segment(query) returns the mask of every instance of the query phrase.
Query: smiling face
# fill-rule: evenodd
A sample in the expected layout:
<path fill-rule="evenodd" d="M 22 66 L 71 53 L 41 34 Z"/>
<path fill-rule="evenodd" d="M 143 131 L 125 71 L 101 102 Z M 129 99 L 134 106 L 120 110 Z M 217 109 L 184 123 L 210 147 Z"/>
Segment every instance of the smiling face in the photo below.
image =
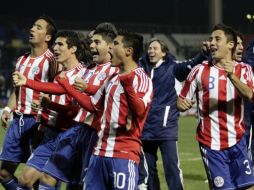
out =
<path fill-rule="evenodd" d="M 237 37 L 237 44 L 236 49 L 234 53 L 234 59 L 239 62 L 243 61 L 242 60 L 243 50 L 244 50 L 243 43 L 242 39 L 238 36 Z"/>
<path fill-rule="evenodd" d="M 57 37 L 56 41 L 55 39 L 55 44 L 53 49 L 54 51 L 55 57 L 58 63 L 60 63 L 65 68 L 67 67 L 68 61 L 73 55 L 75 56 L 76 47 L 74 46 L 69 48 L 67 43 L 67 39 L 64 37 Z"/>
<path fill-rule="evenodd" d="M 225 31 L 220 30 L 216 30 L 214 31 L 213 31 L 210 37 L 210 43 L 211 55 L 213 59 L 218 60 L 225 59 L 229 57 L 232 57 L 231 51 L 234 46 L 234 45 L 233 41 L 227 41 L 227 37 L 224 32 Z"/>
<path fill-rule="evenodd" d="M 151 42 L 148 48 L 148 55 L 150 63 L 154 65 L 160 60 L 164 58 L 163 57 L 167 54 L 164 52 L 162 52 L 161 45 L 158 41 L 155 41 Z"/>
<path fill-rule="evenodd" d="M 96 34 L 92 36 L 91 41 L 92 41 L 90 45 L 90 49 L 92 54 L 93 62 L 97 63 L 98 64 L 102 64 L 108 62 L 110 45 L 112 45 L 108 43 L 103 39 L 102 35 Z"/>
<path fill-rule="evenodd" d="M 31 44 L 35 44 L 48 43 L 51 39 L 51 35 L 48 35 L 47 32 L 47 27 L 48 23 L 44 20 L 42 19 L 38 19 L 33 25 L 30 29 L 29 37 L 29 41 Z"/>

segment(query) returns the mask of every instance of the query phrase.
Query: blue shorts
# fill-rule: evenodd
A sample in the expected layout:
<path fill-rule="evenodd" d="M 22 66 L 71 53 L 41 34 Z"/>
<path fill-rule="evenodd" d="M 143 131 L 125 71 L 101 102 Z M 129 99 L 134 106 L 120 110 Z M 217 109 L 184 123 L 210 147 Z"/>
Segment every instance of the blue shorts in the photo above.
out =
<path fill-rule="evenodd" d="M 44 172 L 57 179 L 67 183 L 71 182 L 76 184 L 78 183 L 82 183 L 81 175 L 83 166 L 82 165 L 82 161 L 85 155 L 83 155 L 86 151 L 85 139 L 89 139 L 90 135 L 89 130 L 93 128 L 89 127 L 82 123 L 77 123 L 73 127 L 61 134 L 60 138 L 55 151 L 50 158 L 43 168 L 43 172 Z"/>
<path fill-rule="evenodd" d="M 7 131 L 3 145 L 2 151 L 0 156 L 0 160 L 13 162 L 18 163 L 25 163 L 31 154 L 32 152 L 32 139 L 38 131 L 38 123 L 36 123 L 36 120 L 34 116 L 27 115 L 23 115 L 23 118 L 19 116 L 16 114 L 14 114 L 14 117 L 10 124 L 10 126 Z"/>
<path fill-rule="evenodd" d="M 84 179 L 88 169 L 90 159 L 94 150 L 94 148 L 97 142 L 98 137 L 97 135 L 97 131 L 94 129 L 90 127 L 88 128 L 87 129 L 86 136 L 83 140 L 82 151 L 83 151 L 82 156 L 82 168 L 81 179 L 85 180 Z M 83 183 L 85 181 L 82 181 L 82 185 Z"/>
<path fill-rule="evenodd" d="M 208 177 L 210 187 L 214 189 L 214 190 L 235 189 L 246 187 L 254 184 L 254 178 L 252 168 L 252 163 L 249 158 L 246 143 L 246 139 L 242 138 L 239 143 L 229 148 L 222 151 L 211 150 L 205 146 L 200 143 L 200 151 L 202 156 L 203 162 L 205 166 Z"/>
<path fill-rule="evenodd" d="M 33 152 L 29 158 L 26 164 L 27 165 L 36 169 L 39 171 L 42 171 L 42 169 L 56 148 L 58 143 L 58 139 L 61 138 L 61 134 L 65 131 L 62 131 L 57 129 L 46 127 L 45 128 L 43 139 L 41 143 Z"/>
<path fill-rule="evenodd" d="M 137 189 L 139 175 L 138 177 L 138 166 L 134 161 L 126 159 L 108 157 L 104 157 L 92 155 L 90 160 L 88 169 L 87 173 L 85 177 L 84 190 L 92 190 L 97 189 L 104 190 L 111 189 L 118 190 L 116 189 L 127 190 L 132 190 Z"/>

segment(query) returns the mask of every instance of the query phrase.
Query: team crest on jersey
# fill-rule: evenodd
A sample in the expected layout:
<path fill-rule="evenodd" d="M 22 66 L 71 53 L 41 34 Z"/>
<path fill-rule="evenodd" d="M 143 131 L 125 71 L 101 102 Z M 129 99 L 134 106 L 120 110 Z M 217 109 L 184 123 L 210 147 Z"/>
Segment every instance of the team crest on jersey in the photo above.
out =
<path fill-rule="evenodd" d="M 99 79 L 97 80 L 104 80 L 106 78 L 106 74 L 107 73 L 103 72 L 99 74 L 97 78 Z"/>
<path fill-rule="evenodd" d="M 36 68 L 35 66 L 32 70 L 32 74 L 35 75 L 39 74 L 40 70 L 41 69 L 37 66 Z"/>
<path fill-rule="evenodd" d="M 218 176 L 214 178 L 214 183 L 216 187 L 222 187 L 224 184 L 224 179 L 220 176 Z"/>

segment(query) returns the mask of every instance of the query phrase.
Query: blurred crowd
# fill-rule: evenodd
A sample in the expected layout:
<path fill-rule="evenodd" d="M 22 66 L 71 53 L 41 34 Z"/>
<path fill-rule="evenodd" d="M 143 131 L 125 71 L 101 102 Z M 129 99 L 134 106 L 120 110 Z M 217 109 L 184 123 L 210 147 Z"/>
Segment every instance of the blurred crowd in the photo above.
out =
<path fill-rule="evenodd" d="M 27 43 L 28 39 L 28 36 L 26 31 L 25 30 L 14 23 L 8 23 L 10 22 L 0 20 L 0 108 L 4 107 L 6 104 L 9 96 L 12 90 L 11 74 L 14 68 L 17 58 L 21 55 L 28 50 L 29 47 Z"/>

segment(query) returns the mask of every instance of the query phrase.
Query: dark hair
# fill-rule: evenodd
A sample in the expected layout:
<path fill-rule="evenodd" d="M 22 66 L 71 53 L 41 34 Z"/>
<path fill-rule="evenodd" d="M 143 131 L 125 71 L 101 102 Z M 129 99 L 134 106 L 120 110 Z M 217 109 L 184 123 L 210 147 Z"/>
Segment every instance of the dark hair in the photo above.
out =
<path fill-rule="evenodd" d="M 67 47 L 70 48 L 74 46 L 78 47 L 77 48 L 77 51 L 75 53 L 76 56 L 79 61 L 83 61 L 84 59 L 84 52 L 85 47 L 81 39 L 80 33 L 79 35 L 77 32 L 71 31 L 61 31 L 56 34 L 56 38 L 61 37 L 66 38 Z"/>
<path fill-rule="evenodd" d="M 158 42 L 159 43 L 161 47 L 161 51 L 166 54 L 165 55 L 163 58 L 164 60 L 166 56 L 169 52 L 169 49 L 166 43 L 163 41 L 157 38 L 151 38 L 147 43 L 146 48 L 148 49 L 151 43 L 154 42 Z"/>
<path fill-rule="evenodd" d="M 237 37 L 239 37 L 243 42 L 244 40 L 244 36 L 241 32 L 237 31 L 235 31 Z"/>
<path fill-rule="evenodd" d="M 98 24 L 95 29 L 93 33 L 93 35 L 96 34 L 101 35 L 104 40 L 108 43 L 112 43 L 115 38 L 116 38 L 117 34 L 117 30 L 114 24 L 108 22 L 105 22 Z"/>
<path fill-rule="evenodd" d="M 57 27 L 55 21 L 50 17 L 46 15 L 44 15 L 40 16 L 37 20 L 42 19 L 46 21 L 47 23 L 47 34 L 50 35 L 51 35 L 51 39 L 48 44 L 49 44 L 50 47 L 54 42 L 55 40 L 55 36 L 57 32 Z"/>
<path fill-rule="evenodd" d="M 232 54 L 233 55 L 235 51 L 237 43 L 237 36 L 234 29 L 231 27 L 226 25 L 220 24 L 216 24 L 218 25 L 215 25 L 212 31 L 212 32 L 216 30 L 222 30 L 225 34 L 227 38 L 227 42 L 232 41 L 233 41 L 234 45 L 234 47 L 233 47 L 231 52 Z"/>
<path fill-rule="evenodd" d="M 81 42 L 81 44 L 83 51 L 82 60 L 81 60 L 85 65 L 89 65 L 92 61 L 93 58 L 92 57 L 91 48 L 90 50 L 91 39 L 90 37 L 79 32 L 77 32 L 78 35 Z"/>
<path fill-rule="evenodd" d="M 129 47 L 133 48 L 133 52 L 132 57 L 134 61 L 138 62 L 138 61 L 141 56 L 143 52 L 143 36 L 139 35 L 140 34 L 131 33 L 125 30 L 120 30 L 118 35 L 123 36 L 123 38 L 122 42 L 124 47 Z"/>

